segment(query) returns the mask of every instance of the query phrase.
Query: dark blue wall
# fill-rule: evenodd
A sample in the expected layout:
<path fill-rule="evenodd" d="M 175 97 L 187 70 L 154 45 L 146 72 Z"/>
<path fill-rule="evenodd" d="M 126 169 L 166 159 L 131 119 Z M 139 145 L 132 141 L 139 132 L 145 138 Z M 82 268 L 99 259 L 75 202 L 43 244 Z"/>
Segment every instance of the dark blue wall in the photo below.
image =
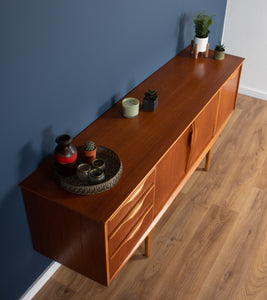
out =
<path fill-rule="evenodd" d="M 220 40 L 222 33 L 226 0 L 111 0 L 42 0 L 2 0 L 0 4 L 0 18 L 1 100 L 0 127 L 1 145 L 0 230 L 0 250 L 1 264 L 0 293 L 2 299 L 17 299 L 43 271 L 51 261 L 33 250 L 22 197 L 17 184 L 27 176 L 48 156 L 52 154 L 55 145 L 54 141 L 56 136 L 66 132 L 74 136 L 110 107 L 114 101 L 121 99 L 124 95 L 170 59 L 179 51 L 189 44 L 194 34 L 192 16 L 199 10 L 206 10 L 211 14 L 215 13 L 214 23 L 211 28 L 210 40 L 212 48 Z"/>

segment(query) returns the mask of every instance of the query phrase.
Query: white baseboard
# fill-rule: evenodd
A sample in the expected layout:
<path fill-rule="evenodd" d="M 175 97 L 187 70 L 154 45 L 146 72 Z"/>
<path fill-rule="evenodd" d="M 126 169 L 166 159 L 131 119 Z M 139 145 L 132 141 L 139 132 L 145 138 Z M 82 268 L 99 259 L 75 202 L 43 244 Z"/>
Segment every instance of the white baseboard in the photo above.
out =
<path fill-rule="evenodd" d="M 250 88 L 249 88 L 245 86 L 240 85 L 239 88 L 239 93 L 247 95 L 253 97 L 258 98 L 263 100 L 267 100 L 267 93 L 263 91 Z"/>
<path fill-rule="evenodd" d="M 45 284 L 55 272 L 55 271 L 62 265 L 56 262 L 52 262 L 47 268 L 37 279 L 28 289 L 20 298 L 20 300 L 31 300 Z"/>

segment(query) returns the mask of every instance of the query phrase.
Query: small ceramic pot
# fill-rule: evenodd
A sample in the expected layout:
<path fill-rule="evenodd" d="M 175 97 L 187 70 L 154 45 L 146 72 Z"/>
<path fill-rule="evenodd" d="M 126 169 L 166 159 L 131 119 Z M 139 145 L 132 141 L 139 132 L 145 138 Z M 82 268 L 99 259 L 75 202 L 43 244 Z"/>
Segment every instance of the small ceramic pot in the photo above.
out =
<path fill-rule="evenodd" d="M 221 51 L 215 50 L 214 53 L 214 59 L 219 60 L 223 60 L 225 56 L 225 51 Z"/>
<path fill-rule="evenodd" d="M 92 162 L 96 159 L 96 155 L 97 147 L 93 150 L 92 151 L 88 151 L 84 150 L 85 160 L 86 158 L 87 163 L 92 164 Z"/>
<path fill-rule="evenodd" d="M 198 52 L 206 52 L 206 48 L 208 43 L 208 37 L 204 38 L 199 38 L 195 36 L 194 39 L 194 49 L 196 49 L 196 45 L 198 45 Z"/>
<path fill-rule="evenodd" d="M 145 97 L 143 100 L 143 108 L 145 111 L 149 111 L 151 112 L 155 111 L 156 107 L 157 109 L 158 103 L 158 97 L 154 100 L 156 101 L 151 101 L 146 99 Z"/>
<path fill-rule="evenodd" d="M 105 179 L 105 174 L 103 170 L 96 168 L 94 169 L 92 169 L 89 173 L 90 182 L 94 184 L 100 183 L 104 181 Z"/>
<path fill-rule="evenodd" d="M 139 113 L 139 103 L 140 103 L 138 99 L 134 98 L 126 98 L 122 100 L 122 104 L 123 116 L 126 118 L 135 118 Z"/>
<path fill-rule="evenodd" d="M 90 177 L 89 179 L 89 175 L 91 168 L 92 167 L 88 164 L 84 163 L 77 165 L 76 173 L 78 177 L 80 180 L 85 182 L 89 181 Z"/>
<path fill-rule="evenodd" d="M 99 169 L 103 171 L 105 170 L 105 161 L 101 159 L 95 159 L 92 163 L 92 167 L 96 169 Z"/>

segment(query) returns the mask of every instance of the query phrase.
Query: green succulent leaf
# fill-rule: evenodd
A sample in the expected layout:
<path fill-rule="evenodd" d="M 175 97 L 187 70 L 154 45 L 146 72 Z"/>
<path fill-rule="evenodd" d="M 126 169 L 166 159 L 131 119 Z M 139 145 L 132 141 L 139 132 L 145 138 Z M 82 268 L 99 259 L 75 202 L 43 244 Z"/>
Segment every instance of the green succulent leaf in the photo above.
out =
<path fill-rule="evenodd" d="M 151 90 L 149 89 L 145 94 L 145 98 L 150 101 L 155 101 L 158 96 L 158 92 L 155 90 Z"/>
<path fill-rule="evenodd" d="M 218 51 L 225 51 L 225 47 L 223 43 L 222 45 L 220 41 L 219 44 L 215 46 L 215 50 Z"/>

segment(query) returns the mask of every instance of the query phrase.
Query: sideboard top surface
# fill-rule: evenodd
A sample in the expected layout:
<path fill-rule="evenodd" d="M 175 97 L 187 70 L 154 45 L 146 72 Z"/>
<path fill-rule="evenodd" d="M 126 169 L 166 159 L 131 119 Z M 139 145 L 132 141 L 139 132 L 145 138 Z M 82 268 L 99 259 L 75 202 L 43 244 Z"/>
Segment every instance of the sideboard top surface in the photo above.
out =
<path fill-rule="evenodd" d="M 122 118 L 121 100 L 79 134 L 73 141 L 76 146 L 81 146 L 86 140 L 93 140 L 96 144 L 110 148 L 118 154 L 123 164 L 123 172 L 119 183 L 110 190 L 99 194 L 84 196 L 72 194 L 60 188 L 56 183 L 53 176 L 54 157 L 50 159 L 34 172 L 20 184 L 21 188 L 29 191 L 80 213 L 101 222 L 105 222 L 118 208 L 140 182 L 152 169 L 160 159 L 192 122 L 236 69 L 242 65 L 244 59 L 226 54 L 224 61 L 217 61 L 212 58 L 213 53 L 211 50 L 208 58 L 200 58 L 196 60 L 190 56 L 189 48 L 186 48 L 124 97 L 136 97 L 142 102 L 146 89 L 156 89 L 159 93 L 159 103 L 155 112 L 146 112 L 141 109 L 138 117 L 131 119 Z"/>

